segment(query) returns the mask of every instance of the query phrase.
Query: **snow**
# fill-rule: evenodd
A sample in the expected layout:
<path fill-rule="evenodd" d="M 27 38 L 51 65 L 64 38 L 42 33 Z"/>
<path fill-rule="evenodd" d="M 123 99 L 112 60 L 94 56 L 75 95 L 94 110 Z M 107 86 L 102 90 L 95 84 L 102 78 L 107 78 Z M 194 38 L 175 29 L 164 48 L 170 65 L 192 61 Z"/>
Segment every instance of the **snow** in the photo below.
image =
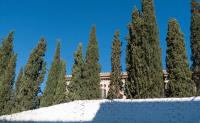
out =
<path fill-rule="evenodd" d="M 107 100 L 81 100 L 42 108 L 34 110 L 26 111 L 10 115 L 1 116 L 0 121 L 7 121 L 5 122 L 12 121 L 23 121 L 47 122 L 65 122 L 69 123 L 74 122 L 78 123 L 79 122 L 83 122 L 106 123 L 200 123 L 200 97 L 191 97 L 187 98 L 171 98 L 149 99 L 141 99 L 129 100 L 125 99 Z"/>

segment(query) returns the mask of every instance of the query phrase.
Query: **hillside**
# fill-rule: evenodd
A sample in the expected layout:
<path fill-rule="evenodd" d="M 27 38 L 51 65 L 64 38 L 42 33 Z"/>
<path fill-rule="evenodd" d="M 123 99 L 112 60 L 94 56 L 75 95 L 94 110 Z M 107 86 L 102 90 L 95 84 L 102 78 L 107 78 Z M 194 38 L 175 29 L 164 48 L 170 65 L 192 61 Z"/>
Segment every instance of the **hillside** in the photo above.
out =
<path fill-rule="evenodd" d="M 28 122 L 32 121 L 36 121 L 41 123 L 46 122 L 65 122 L 69 123 L 74 122 L 84 122 L 107 123 L 200 123 L 200 97 L 192 97 L 190 98 L 178 98 L 148 99 L 126 100 L 90 100 L 76 101 L 57 105 L 38 109 L 5 116 L 1 116 L 0 119 L 2 121 L 24 121 Z"/>

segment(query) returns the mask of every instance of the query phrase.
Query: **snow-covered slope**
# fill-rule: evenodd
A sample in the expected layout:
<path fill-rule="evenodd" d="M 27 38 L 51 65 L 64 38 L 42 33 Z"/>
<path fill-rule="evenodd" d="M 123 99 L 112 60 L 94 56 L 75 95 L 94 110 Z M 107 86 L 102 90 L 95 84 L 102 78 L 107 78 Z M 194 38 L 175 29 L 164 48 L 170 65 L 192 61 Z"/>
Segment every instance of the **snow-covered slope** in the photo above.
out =
<path fill-rule="evenodd" d="M 1 116 L 0 119 L 2 121 L 26 121 L 49 122 L 69 122 L 67 123 L 74 122 L 83 122 L 106 123 L 200 123 L 200 97 L 193 97 L 189 98 L 176 98 L 154 99 L 148 99 L 126 100 L 90 100 L 76 101 L 57 105 L 38 109 L 5 116 Z"/>

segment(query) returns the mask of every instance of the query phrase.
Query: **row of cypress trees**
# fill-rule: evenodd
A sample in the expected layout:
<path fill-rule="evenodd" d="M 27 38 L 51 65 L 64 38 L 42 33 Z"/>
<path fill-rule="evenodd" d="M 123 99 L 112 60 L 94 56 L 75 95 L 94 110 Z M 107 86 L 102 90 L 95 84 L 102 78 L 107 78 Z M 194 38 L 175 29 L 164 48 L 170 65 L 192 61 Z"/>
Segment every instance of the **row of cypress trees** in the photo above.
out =
<path fill-rule="evenodd" d="M 129 32 L 127 39 L 128 43 L 126 51 L 127 55 L 126 60 L 127 71 L 128 75 L 128 79 L 125 85 L 125 93 L 128 98 L 140 98 L 163 97 L 185 97 L 190 96 L 199 95 L 200 83 L 200 32 L 200 2 L 196 0 L 191 1 L 192 14 L 191 19 L 191 34 L 192 64 L 192 71 L 190 70 L 189 65 L 187 58 L 185 44 L 184 36 L 180 28 L 178 21 L 174 19 L 170 19 L 168 23 L 168 30 L 166 40 L 167 43 L 166 68 L 169 75 L 168 76 L 169 81 L 167 85 L 167 89 L 164 89 L 163 81 L 161 55 L 161 50 L 159 40 L 158 25 L 157 27 L 153 0 L 142 0 L 142 9 L 140 12 L 135 6 L 132 16 L 132 20 L 128 26 Z"/>
<path fill-rule="evenodd" d="M 87 48 L 85 60 L 83 57 L 82 48 L 82 44 L 79 44 L 77 50 L 74 54 L 74 62 L 72 70 L 72 78 L 69 84 L 70 85 L 67 85 L 65 76 L 66 70 L 66 63 L 62 60 L 60 58 L 60 43 L 58 43 L 54 57 L 53 62 L 49 71 L 45 89 L 43 94 L 41 97 L 40 107 L 44 107 L 49 106 L 61 103 L 75 100 L 92 99 L 99 99 L 101 95 L 100 90 L 100 74 L 99 76 L 100 70 L 100 66 L 98 62 L 99 61 L 98 44 L 96 36 L 96 28 L 97 27 L 93 26 L 90 33 L 89 43 Z"/>
<path fill-rule="evenodd" d="M 100 87 L 100 75 L 99 77 L 100 69 L 99 60 L 98 45 L 96 37 L 96 27 L 93 25 L 90 35 L 89 43 L 87 49 L 85 61 L 83 58 L 82 53 L 82 45 L 80 44 L 77 50 L 74 55 L 74 63 L 72 71 L 72 81 L 67 89 L 66 76 L 66 62 L 60 58 L 60 51 L 61 45 L 58 41 L 56 48 L 53 61 L 49 70 L 47 78 L 46 85 L 44 92 L 42 92 L 40 86 L 44 79 L 46 72 L 46 63 L 44 59 L 45 54 L 47 45 L 45 39 L 41 38 L 37 46 L 33 49 L 25 66 L 25 67 L 20 69 L 20 70 L 17 78 L 15 82 L 15 72 L 17 56 L 13 49 L 13 32 L 9 33 L 9 35 L 4 39 L 0 48 L 0 115 L 12 113 L 44 107 L 79 99 L 99 99 L 101 95 L 99 85 Z"/>
<path fill-rule="evenodd" d="M 164 90 L 162 65 L 158 26 L 157 27 L 153 0 L 142 0 L 142 10 L 140 11 L 135 6 L 132 16 L 132 20 L 128 27 L 129 33 L 127 37 L 126 63 L 128 78 L 124 86 L 121 79 L 121 48 L 122 44 L 119 38 L 119 31 L 115 32 L 112 45 L 111 62 L 111 67 L 112 65 L 110 88 L 107 98 L 112 99 L 124 97 L 121 92 L 124 91 L 127 98 L 132 98 L 171 97 L 180 97 L 191 96 L 200 94 L 200 53 L 199 49 L 200 45 L 200 30 L 200 3 L 196 0 L 192 0 L 191 33 L 192 65 L 192 72 L 190 71 L 187 59 L 184 41 L 184 36 L 177 21 L 174 19 L 170 19 L 168 26 L 168 31 L 166 40 L 167 46 L 166 67 L 169 74 L 169 80 L 168 89 Z M 65 77 L 66 71 L 66 62 L 60 58 L 60 41 L 57 45 L 53 61 L 51 65 L 43 94 L 40 97 L 41 91 L 40 86 L 44 79 L 46 71 L 46 63 L 44 59 L 47 45 L 45 39 L 41 38 L 38 44 L 32 51 L 25 67 L 21 69 L 15 82 L 15 72 L 17 55 L 13 50 L 13 31 L 4 39 L 0 48 L 0 115 L 5 114 L 38 108 L 39 107 L 44 107 L 69 101 L 83 99 L 97 99 L 101 97 L 100 86 L 100 71 L 98 45 L 96 34 L 96 28 L 93 26 L 90 33 L 89 43 L 87 49 L 85 58 L 83 57 L 82 48 L 82 43 L 78 46 L 77 50 L 74 54 L 74 62 L 72 70 L 72 79 L 69 85 L 67 85 Z"/>
<path fill-rule="evenodd" d="M 38 94 L 41 90 L 40 89 L 40 85 L 43 81 L 46 70 L 46 63 L 44 60 L 44 54 L 46 50 L 46 43 L 44 39 L 42 37 L 38 44 L 32 51 L 27 62 L 24 69 L 21 69 L 17 79 L 15 83 L 15 73 L 17 56 L 15 52 L 14 54 L 13 47 L 13 32 L 11 32 L 5 39 L 4 37 L 2 44 L 0 48 L 0 65 L 1 63 L 0 69 L 1 73 L 0 74 L 0 106 L 0 114 L 7 114 L 13 112 L 28 110 L 37 108 L 39 105 L 39 101 Z"/>

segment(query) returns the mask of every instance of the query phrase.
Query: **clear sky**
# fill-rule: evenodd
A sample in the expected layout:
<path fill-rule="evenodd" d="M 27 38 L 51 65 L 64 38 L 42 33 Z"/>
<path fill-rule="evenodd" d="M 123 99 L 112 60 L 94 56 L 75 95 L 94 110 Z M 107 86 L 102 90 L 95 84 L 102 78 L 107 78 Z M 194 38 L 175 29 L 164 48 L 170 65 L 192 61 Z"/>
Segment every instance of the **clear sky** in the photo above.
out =
<path fill-rule="evenodd" d="M 79 42 L 83 42 L 84 54 L 88 43 L 89 33 L 92 25 L 95 24 L 97 29 L 97 37 L 99 46 L 100 62 L 102 68 L 102 72 L 106 72 L 110 71 L 110 64 L 111 44 L 115 30 L 120 30 L 121 33 L 120 38 L 123 43 L 122 52 L 122 61 L 123 71 L 125 71 L 125 52 L 126 42 L 125 37 L 128 33 L 127 28 L 128 23 L 131 21 L 131 14 L 135 4 L 140 10 L 141 8 L 140 0 L 0 0 L 0 37 L 1 41 L 9 32 L 13 30 L 15 31 L 14 38 L 14 49 L 17 54 L 18 52 L 17 67 L 17 74 L 21 66 L 25 65 L 31 51 L 37 44 L 42 35 L 47 40 L 48 48 L 45 57 L 49 67 L 52 61 L 56 44 L 56 39 L 61 39 L 61 53 L 62 57 L 67 63 L 67 74 L 71 74 L 71 69 L 73 62 L 73 54 L 76 49 Z M 189 41 L 190 31 L 190 0 L 155 0 L 156 13 L 158 26 L 159 26 L 160 38 L 162 50 L 163 66 L 165 69 L 166 42 L 165 42 L 167 27 L 167 23 L 170 18 L 176 18 L 180 23 L 182 30 L 185 35 L 187 49 L 188 59 L 190 58 L 190 45 Z"/>

